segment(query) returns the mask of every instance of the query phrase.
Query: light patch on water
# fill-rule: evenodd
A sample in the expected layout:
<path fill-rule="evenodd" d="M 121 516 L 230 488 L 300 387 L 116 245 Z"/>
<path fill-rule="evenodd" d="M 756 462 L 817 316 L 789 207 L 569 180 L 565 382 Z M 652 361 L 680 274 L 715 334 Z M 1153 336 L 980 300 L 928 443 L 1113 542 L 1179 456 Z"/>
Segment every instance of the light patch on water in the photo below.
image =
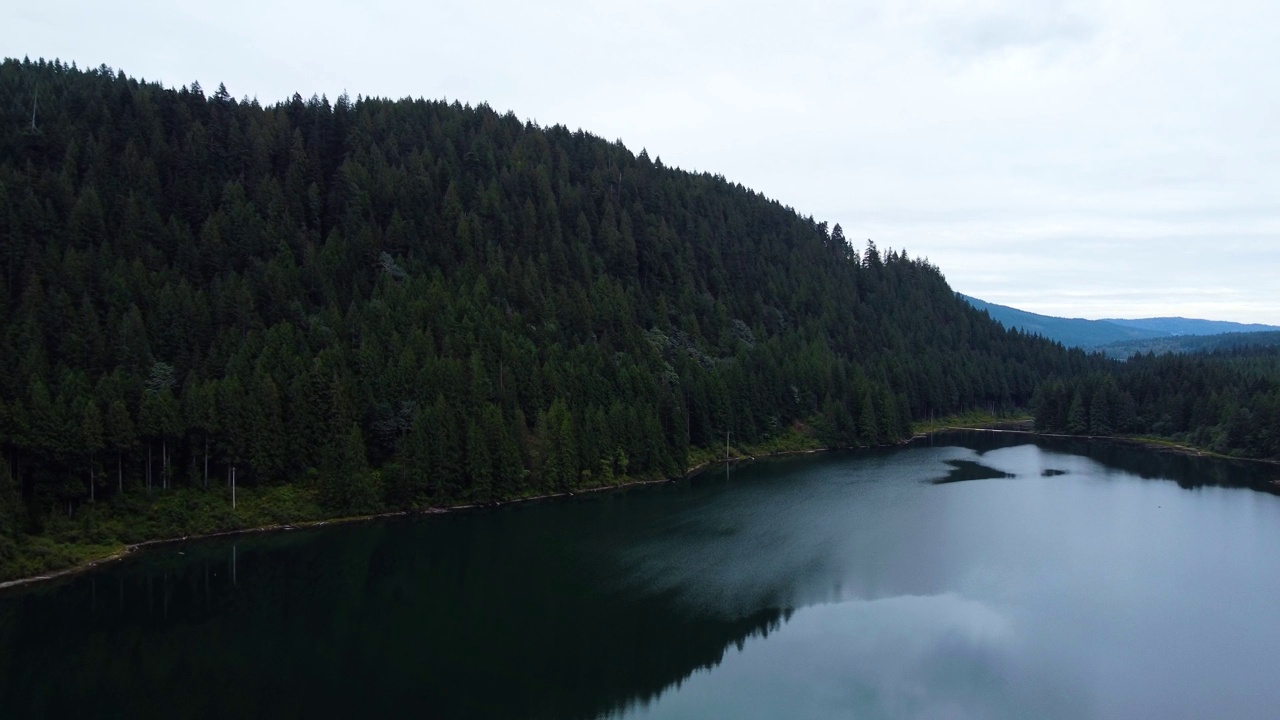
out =
<path fill-rule="evenodd" d="M 932 573 L 935 563 L 920 563 L 918 549 L 930 554 L 931 535 L 903 518 L 926 518 L 940 510 L 918 486 L 953 470 L 949 463 L 971 461 L 976 454 L 965 448 L 942 447 L 917 451 L 908 462 L 896 455 L 889 463 L 870 458 L 756 484 L 745 481 L 707 503 L 693 503 L 648 528 L 645 536 L 616 551 L 614 558 L 634 592 L 670 595 L 692 613 L 734 620 L 764 608 L 789 609 L 815 604 L 910 594 L 932 594 L 946 588 Z"/>
<path fill-rule="evenodd" d="M 822 605 L 803 609 L 771 637 L 750 639 L 739 652 L 731 652 L 713 672 L 697 672 L 676 692 L 665 694 L 649 704 L 626 709 L 618 716 L 635 718 L 729 717 L 746 719 L 792 717 L 831 718 L 1086 718 L 1092 716 L 1084 696 L 1069 678 L 1054 673 L 1044 658 L 1029 663 L 1016 623 L 996 607 L 951 593 L 928 596 L 905 596 Z"/>

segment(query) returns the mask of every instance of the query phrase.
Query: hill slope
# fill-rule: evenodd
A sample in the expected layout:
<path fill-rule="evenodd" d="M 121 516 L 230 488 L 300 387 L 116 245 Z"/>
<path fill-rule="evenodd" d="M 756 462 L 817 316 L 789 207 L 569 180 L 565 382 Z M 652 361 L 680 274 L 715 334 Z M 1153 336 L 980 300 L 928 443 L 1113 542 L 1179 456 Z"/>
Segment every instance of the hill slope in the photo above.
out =
<path fill-rule="evenodd" d="M 63 64 L 9 60 L 0 65 L 0 348 L 9 365 L 0 377 L 0 496 L 0 559 L 31 533 L 95 542 L 187 531 L 248 524 L 245 508 L 231 510 L 229 484 L 285 503 L 275 519 L 491 500 L 681 473 L 698 447 L 760 442 L 797 428 L 830 445 L 887 443 L 908 434 L 910 418 L 974 407 L 1026 405 L 1039 376 L 1075 372 L 1093 361 L 1043 340 L 1004 330 L 956 297 L 935 267 L 892 251 L 851 248 L 840 232 L 720 177 L 683 172 L 580 131 L 534 125 L 487 108 L 423 101 L 301 99 L 265 108 L 194 87 L 175 90 L 136 81 L 105 67 L 85 72 Z M 162 506 L 173 489 L 189 492 L 177 507 Z M 30 130 L 30 106 L 39 91 L 37 129 Z"/>

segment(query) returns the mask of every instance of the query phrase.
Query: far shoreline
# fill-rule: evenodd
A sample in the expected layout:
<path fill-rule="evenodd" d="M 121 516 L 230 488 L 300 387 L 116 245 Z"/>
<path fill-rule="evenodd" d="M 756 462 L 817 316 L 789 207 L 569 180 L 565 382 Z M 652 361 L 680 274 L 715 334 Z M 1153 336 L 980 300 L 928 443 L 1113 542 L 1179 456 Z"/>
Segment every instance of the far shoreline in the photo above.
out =
<path fill-rule="evenodd" d="M 1013 434 L 1047 438 L 1115 442 L 1184 456 L 1280 466 L 1280 460 L 1253 458 L 1225 455 L 1201 448 L 1158 438 L 1137 436 L 1097 435 L 1080 435 L 1040 432 L 1031 430 L 997 427 L 942 426 L 918 433 L 912 439 L 923 438 L 940 432 L 955 431 L 977 431 Z"/>
<path fill-rule="evenodd" d="M 153 539 L 124 545 L 109 555 L 90 559 L 59 570 L 0 582 L 0 595 L 19 588 L 66 579 L 103 565 L 123 560 L 138 551 L 157 546 L 250 534 L 283 532 L 403 517 L 437 515 L 462 511 L 491 509 L 530 502 L 568 498 L 586 494 L 681 481 L 709 468 L 781 457 L 854 449 L 868 449 L 875 446 L 829 446 L 761 452 L 703 460 L 686 468 L 683 475 L 677 477 L 633 480 L 614 485 L 604 485 L 576 490 L 488 502 L 398 510 L 366 515 L 344 516 L 314 520 L 277 523 L 217 532 Z M 1098 435 L 1078 435 L 1047 433 L 1024 429 L 1032 422 L 1025 417 L 1007 420 L 995 418 L 964 424 L 932 425 L 897 443 L 880 447 L 899 446 L 943 432 L 970 431 L 1013 434 L 1035 437 L 1115 442 L 1192 457 L 1249 462 L 1280 466 L 1279 460 L 1232 457 L 1158 438 Z"/>

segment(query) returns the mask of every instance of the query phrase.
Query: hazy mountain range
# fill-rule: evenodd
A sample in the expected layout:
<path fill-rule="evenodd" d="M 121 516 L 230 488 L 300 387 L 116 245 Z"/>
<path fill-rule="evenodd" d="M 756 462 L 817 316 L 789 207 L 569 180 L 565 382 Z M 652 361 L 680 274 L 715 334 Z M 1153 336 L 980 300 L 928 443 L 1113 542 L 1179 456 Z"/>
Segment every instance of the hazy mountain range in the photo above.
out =
<path fill-rule="evenodd" d="M 1280 332 L 1280 327 L 1267 325 L 1175 317 L 1094 320 L 1046 316 L 988 302 L 958 293 L 964 299 L 979 310 L 985 310 L 992 318 L 1007 327 L 1037 334 L 1072 347 L 1105 350 L 1109 355 L 1127 356 L 1136 352 L 1180 352 L 1215 349 L 1223 343 L 1192 339 L 1229 334 L 1225 347 L 1244 342 L 1274 344 L 1275 338 L 1245 335 Z"/>

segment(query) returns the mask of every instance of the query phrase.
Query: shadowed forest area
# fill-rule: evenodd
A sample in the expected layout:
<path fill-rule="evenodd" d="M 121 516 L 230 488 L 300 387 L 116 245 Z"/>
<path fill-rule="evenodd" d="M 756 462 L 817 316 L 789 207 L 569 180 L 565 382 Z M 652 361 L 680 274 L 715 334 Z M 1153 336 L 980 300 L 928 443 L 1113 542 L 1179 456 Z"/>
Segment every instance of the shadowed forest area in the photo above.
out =
<path fill-rule="evenodd" d="M 843 232 L 715 175 L 687 173 L 580 130 L 540 126 L 490 109 L 440 101 L 298 97 L 270 107 L 193 85 L 173 90 L 103 67 L 86 71 L 59 62 L 6 60 L 0 67 L 0 295 L 0 578 L 35 573 L 124 542 L 303 519 L 501 500 L 683 474 L 697 450 L 789 438 L 828 446 L 881 445 L 909 437 L 912 420 L 968 410 L 1028 407 L 1041 380 L 1059 377 L 1037 396 L 1047 427 L 1093 432 L 1100 392 L 1113 430 L 1185 433 L 1219 419 L 1276 422 L 1276 354 L 1258 362 L 1140 359 L 1133 368 L 1202 362 L 1212 387 L 1240 387 L 1231 413 L 1178 415 L 1166 429 L 1147 408 L 1143 372 L 1001 326 L 957 297 L 929 261 L 845 239 Z M 1275 455 L 1276 447 L 1242 443 L 1228 427 L 1224 449 Z"/>

